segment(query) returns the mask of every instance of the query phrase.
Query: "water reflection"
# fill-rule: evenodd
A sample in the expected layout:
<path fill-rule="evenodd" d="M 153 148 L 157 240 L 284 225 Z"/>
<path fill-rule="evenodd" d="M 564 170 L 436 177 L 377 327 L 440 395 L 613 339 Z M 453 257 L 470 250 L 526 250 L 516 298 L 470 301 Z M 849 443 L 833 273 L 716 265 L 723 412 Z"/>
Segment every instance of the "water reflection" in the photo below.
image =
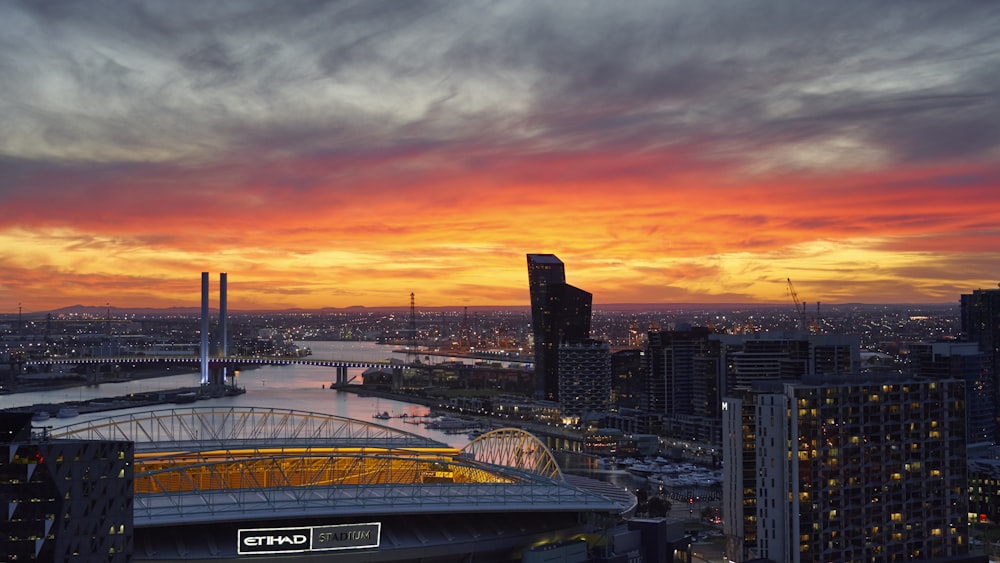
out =
<path fill-rule="evenodd" d="M 196 404 L 147 406 L 96 413 L 85 413 L 70 419 L 51 418 L 40 424 L 53 428 L 123 414 L 195 407 L 254 407 L 288 409 L 327 414 L 379 424 L 435 440 L 461 449 L 472 440 L 466 433 L 448 433 L 440 429 L 427 428 L 416 416 L 428 413 L 427 407 L 406 402 L 367 396 L 331 389 L 330 384 L 335 378 L 335 370 L 327 367 L 292 365 L 288 366 L 266 366 L 240 371 L 237 376 L 237 384 L 247 389 L 245 395 L 199 400 Z M 189 372 L 183 374 L 124 382 L 0 396 L 0 408 L 20 407 L 46 403 L 55 403 L 124 396 L 129 394 L 171 390 L 199 385 L 200 372 Z M 310 348 L 314 358 L 364 362 L 384 361 L 390 358 L 406 360 L 406 353 L 394 353 L 395 347 L 368 342 L 300 342 Z M 555 451 L 561 468 L 565 471 L 579 473 L 609 481 L 634 491 L 646 482 L 624 471 L 604 471 L 597 469 L 592 458 Z M 359 385 L 364 368 L 350 368 L 347 375 Z M 469 359 L 428 356 L 430 362 L 451 361 L 476 361 Z M 385 412 L 391 416 L 387 419 L 375 419 L 375 414 Z"/>
<path fill-rule="evenodd" d="M 114 415 L 198 406 L 279 408 L 321 413 L 375 423 L 439 441 L 455 447 L 462 447 L 470 441 L 466 434 L 449 434 L 417 424 L 416 415 L 428 413 L 426 407 L 406 402 L 362 396 L 355 393 L 336 391 L 328 387 L 335 378 L 335 370 L 327 367 L 292 366 L 263 366 L 238 372 L 237 384 L 247 390 L 245 395 L 199 400 L 196 404 L 147 406 L 96 413 L 86 413 L 70 419 L 51 418 L 39 424 L 53 428 Z M 182 374 L 114 383 L 21 393 L 0 396 L 0 409 L 125 396 L 131 394 L 172 390 L 199 385 L 200 372 L 187 372 Z M 364 362 L 384 361 L 390 358 L 405 360 L 406 354 L 394 353 L 394 347 L 368 342 L 304 342 L 300 344 L 310 347 L 314 358 Z M 347 376 L 360 385 L 363 368 L 350 368 Z M 388 412 L 392 418 L 375 420 L 374 414 Z M 460 359 L 428 356 L 434 362 Z"/>

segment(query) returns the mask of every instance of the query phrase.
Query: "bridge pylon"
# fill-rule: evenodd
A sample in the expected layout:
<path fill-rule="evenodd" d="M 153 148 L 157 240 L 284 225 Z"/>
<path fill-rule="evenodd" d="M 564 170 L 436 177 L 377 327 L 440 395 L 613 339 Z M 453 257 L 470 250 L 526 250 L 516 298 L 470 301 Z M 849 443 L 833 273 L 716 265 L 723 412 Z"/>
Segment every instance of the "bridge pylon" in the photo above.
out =
<path fill-rule="evenodd" d="M 216 387 L 221 387 L 225 386 L 227 374 L 227 366 L 224 361 L 213 363 L 210 359 L 210 346 L 209 289 L 209 272 L 202 272 L 201 285 L 201 341 L 200 352 L 201 384 Z M 220 273 L 219 284 L 219 336 L 217 346 L 223 360 L 228 356 L 228 330 L 227 273 Z"/>
<path fill-rule="evenodd" d="M 348 375 L 348 368 L 345 366 L 337 366 L 335 369 L 335 380 L 334 387 L 343 387 L 349 384 Z"/>

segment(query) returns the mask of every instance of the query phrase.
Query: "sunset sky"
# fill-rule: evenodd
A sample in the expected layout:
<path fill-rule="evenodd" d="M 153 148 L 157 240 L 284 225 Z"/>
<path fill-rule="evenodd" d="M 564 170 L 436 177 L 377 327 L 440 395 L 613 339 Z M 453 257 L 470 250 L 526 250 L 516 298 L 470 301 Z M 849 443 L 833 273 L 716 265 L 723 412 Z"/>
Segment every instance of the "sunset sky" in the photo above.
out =
<path fill-rule="evenodd" d="M 789 277 L 803 302 L 952 302 L 976 288 L 996 288 L 1000 272 L 1000 1 L 801 2 L 797 1 L 376 1 L 0 1 L 0 313 L 47 310 L 76 304 L 133 307 L 199 306 L 200 272 L 228 272 L 230 310 L 408 305 L 413 291 L 418 306 L 528 305 L 526 253 L 554 253 L 566 263 L 567 281 L 594 294 L 595 305 L 618 303 L 786 303 Z"/>

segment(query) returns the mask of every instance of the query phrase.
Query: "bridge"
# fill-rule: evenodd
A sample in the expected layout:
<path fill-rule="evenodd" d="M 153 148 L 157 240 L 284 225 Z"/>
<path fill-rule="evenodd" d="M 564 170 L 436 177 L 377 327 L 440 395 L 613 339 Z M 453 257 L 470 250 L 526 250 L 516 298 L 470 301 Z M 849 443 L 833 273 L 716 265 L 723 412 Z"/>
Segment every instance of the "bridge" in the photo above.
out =
<path fill-rule="evenodd" d="M 232 356 L 228 357 L 210 357 L 207 362 L 209 370 L 217 370 L 221 368 L 237 369 L 246 366 L 268 366 L 297 365 L 335 368 L 336 372 L 335 386 L 348 385 L 347 369 L 352 368 L 379 368 L 402 369 L 408 365 L 386 361 L 357 361 L 326 359 L 248 356 Z M 195 367 L 201 367 L 204 359 L 200 356 L 182 356 L 178 355 L 160 356 L 144 356 L 136 356 L 53 358 L 26 360 L 20 365 L 37 367 L 46 371 L 52 371 L 52 367 L 57 365 L 90 366 L 128 364 L 171 364 Z"/>
<path fill-rule="evenodd" d="M 95 357 L 69 357 L 16 360 L 17 372 L 22 367 L 34 366 L 46 371 L 52 371 L 54 365 L 90 366 L 132 364 L 169 364 L 199 368 L 201 372 L 201 384 L 219 387 L 225 386 L 228 372 L 245 366 L 282 365 L 296 365 L 334 368 L 337 372 L 333 386 L 343 386 L 349 383 L 347 370 L 351 368 L 376 368 L 398 370 L 414 367 L 426 367 L 427 364 L 413 364 L 388 361 L 350 361 L 331 359 L 249 356 L 230 355 L 228 351 L 229 338 L 227 308 L 227 274 L 221 272 L 219 282 L 219 315 L 217 330 L 211 331 L 209 310 L 209 272 L 203 272 L 201 278 L 201 309 L 199 354 L 161 354 Z M 423 355 L 434 353 L 422 350 Z M 215 349 L 210 356 L 210 347 Z M 512 358 L 505 361 L 520 361 Z M 215 346 L 211 346 L 213 339 Z"/>

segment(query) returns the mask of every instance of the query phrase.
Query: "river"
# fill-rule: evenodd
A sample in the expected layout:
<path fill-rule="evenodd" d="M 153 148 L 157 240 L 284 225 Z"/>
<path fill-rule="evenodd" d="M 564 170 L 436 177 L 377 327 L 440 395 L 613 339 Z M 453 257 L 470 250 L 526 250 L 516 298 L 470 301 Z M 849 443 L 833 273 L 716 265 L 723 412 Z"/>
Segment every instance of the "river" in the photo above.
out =
<path fill-rule="evenodd" d="M 264 366 L 238 372 L 237 384 L 248 391 L 243 395 L 202 400 L 192 405 L 163 405 L 152 407 L 141 407 L 80 415 L 69 419 L 51 418 L 43 423 L 53 428 L 122 414 L 176 408 L 216 406 L 258 407 L 288 409 L 320 413 L 378 423 L 460 447 L 468 443 L 469 439 L 465 434 L 449 434 L 406 422 L 407 418 L 373 419 L 374 413 L 387 412 L 391 415 L 413 415 L 426 413 L 428 408 L 400 401 L 359 396 L 355 393 L 337 391 L 329 388 L 336 371 L 327 367 L 292 365 L 288 366 Z M 56 403 L 123 396 L 130 394 L 198 386 L 200 373 L 194 372 L 116 383 L 0 395 L 0 409 L 46 403 Z M 390 358 L 405 360 L 407 355 L 392 352 L 399 346 L 382 345 L 372 342 L 311 341 L 297 343 L 312 349 L 312 358 L 363 362 L 384 361 Z M 360 384 L 364 368 L 348 369 L 349 378 L 356 376 L 353 383 Z M 469 359 L 429 356 L 425 361 L 475 361 Z"/>
<path fill-rule="evenodd" d="M 247 389 L 244 395 L 202 400 L 190 405 L 169 404 L 150 407 L 141 407 L 94 413 L 85 413 L 69 419 L 51 418 L 41 423 L 52 428 L 124 414 L 194 407 L 254 407 L 288 409 L 326 414 L 375 423 L 430 438 L 457 448 L 464 447 L 471 440 L 466 433 L 452 434 L 427 428 L 422 424 L 412 424 L 411 416 L 427 413 L 428 407 L 395 400 L 362 396 L 355 393 L 331 389 L 330 384 L 335 378 L 335 371 L 327 367 L 290 365 L 286 366 L 264 366 L 238 372 L 237 384 Z M 56 403 L 123 396 L 128 394 L 193 387 L 199 384 L 200 372 L 115 383 L 0 395 L 0 409 L 47 403 Z M 406 354 L 392 352 L 399 347 L 371 342 L 336 341 L 309 341 L 296 343 L 312 350 L 311 358 L 366 362 L 384 361 L 390 358 L 407 361 Z M 590 471 L 573 460 L 573 473 L 588 473 L 595 477 L 610 481 L 633 490 L 643 482 L 622 471 L 608 472 Z M 449 361 L 475 362 L 470 358 L 425 356 L 420 359 L 426 363 Z M 364 368 L 350 368 L 347 375 L 359 386 Z M 372 415 L 383 412 L 409 416 L 375 420 Z M 571 465 L 566 456 L 556 452 L 562 466 Z"/>

